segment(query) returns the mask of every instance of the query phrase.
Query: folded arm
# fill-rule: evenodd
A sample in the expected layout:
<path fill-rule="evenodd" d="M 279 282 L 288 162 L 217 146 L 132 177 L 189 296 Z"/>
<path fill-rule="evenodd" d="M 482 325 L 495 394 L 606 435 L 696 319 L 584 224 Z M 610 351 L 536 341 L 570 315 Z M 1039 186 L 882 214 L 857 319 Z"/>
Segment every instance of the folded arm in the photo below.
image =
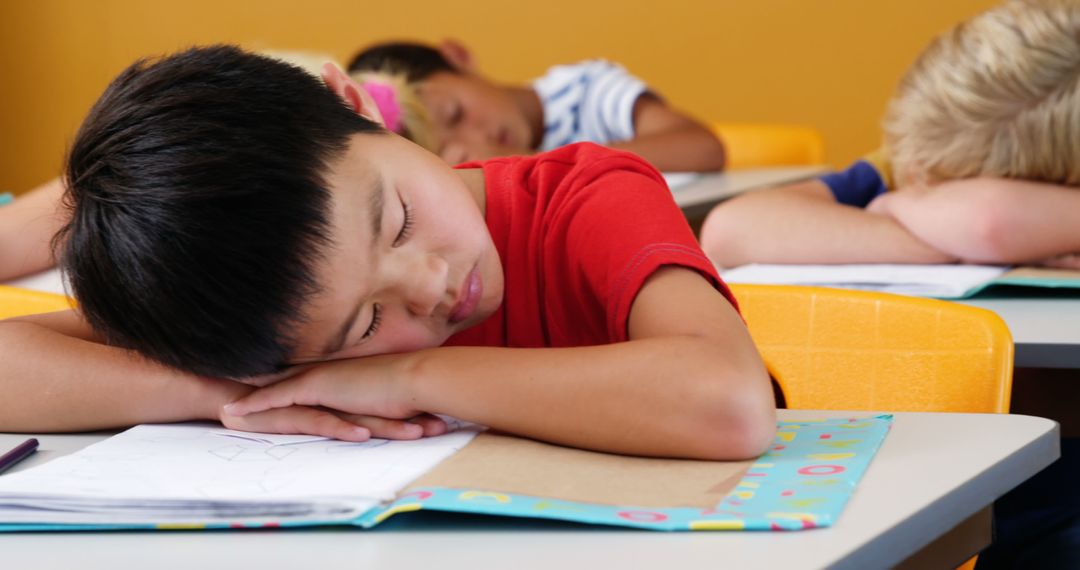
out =
<path fill-rule="evenodd" d="M 688 171 L 697 172 L 718 171 L 724 168 L 726 161 L 725 149 L 718 137 L 706 126 L 666 105 L 663 101 L 646 93 L 637 99 L 634 110 L 635 137 L 630 140 L 608 145 L 614 148 L 633 152 L 646 159 L 658 169 L 667 172 Z"/>
<path fill-rule="evenodd" d="M 736 310 L 699 275 L 686 269 L 672 268 L 659 271 L 644 285 L 631 310 L 628 342 L 589 347 L 521 349 L 476 347 L 437 347 L 407 355 L 386 355 L 329 363 L 262 390 L 230 407 L 229 412 L 241 414 L 294 404 L 321 405 L 355 413 L 402 417 L 421 411 L 447 414 L 516 434 L 572 446 L 627 454 L 715 459 L 738 459 L 756 456 L 771 442 L 775 426 L 774 404 L 768 375 Z"/>
<path fill-rule="evenodd" d="M 348 422 L 326 411 L 297 406 L 245 417 L 221 416 L 224 405 L 252 391 L 251 387 L 232 381 L 185 374 L 149 361 L 133 352 L 103 344 L 75 310 L 16 318 L 0 322 L 0 432 L 67 432 L 120 428 L 138 424 L 199 420 L 223 420 L 227 427 L 244 430 L 283 433 L 318 433 L 330 436 L 361 440 L 373 436 L 407 439 L 440 433 L 446 429 L 439 419 L 423 417 L 414 423 L 380 418 L 345 416 Z"/>
<path fill-rule="evenodd" d="M 957 256 L 941 251 L 919 237 L 891 216 L 837 203 L 827 186 L 818 179 L 747 193 L 724 202 L 713 209 L 702 226 L 700 239 L 703 248 L 713 261 L 723 267 L 732 267 L 749 263 L 807 263 L 820 264 L 863 263 L 948 263 L 957 261 Z"/>
<path fill-rule="evenodd" d="M 929 188 L 909 188 L 884 196 L 871 205 L 871 209 L 893 217 L 914 235 L 935 248 L 970 262 L 1007 264 L 1037 262 L 1065 254 L 1080 252 L 1080 189 L 1031 181 L 991 178 L 975 178 L 945 182 Z"/>
<path fill-rule="evenodd" d="M 0 208 L 0 282 L 39 272 L 55 265 L 51 249 L 51 240 L 67 219 L 60 203 L 63 192 L 61 179 L 55 179 L 21 196 L 12 203 Z"/>
<path fill-rule="evenodd" d="M 606 146 L 635 153 L 644 158 L 659 170 L 669 172 L 689 171 L 694 172 L 718 171 L 724 168 L 726 157 L 724 146 L 714 133 L 705 126 L 687 116 L 672 109 L 655 97 L 647 94 L 639 97 L 634 109 L 635 138 Z M 534 150 L 523 148 L 494 145 L 484 141 L 476 141 L 467 145 L 459 142 L 446 145 L 439 154 L 448 164 L 459 164 L 467 161 L 488 159 L 496 157 L 534 154 Z"/>

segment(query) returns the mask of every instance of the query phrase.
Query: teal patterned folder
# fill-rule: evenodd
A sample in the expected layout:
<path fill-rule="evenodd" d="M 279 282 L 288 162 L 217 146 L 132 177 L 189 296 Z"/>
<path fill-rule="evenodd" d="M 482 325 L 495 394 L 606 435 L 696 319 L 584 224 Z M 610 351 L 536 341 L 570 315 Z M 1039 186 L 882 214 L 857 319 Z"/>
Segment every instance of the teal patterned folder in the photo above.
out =
<path fill-rule="evenodd" d="M 776 438 L 769 450 L 744 470 L 737 481 L 718 503 L 708 508 L 675 506 L 662 508 L 562 500 L 505 492 L 498 489 L 438 486 L 405 488 L 394 500 L 386 501 L 350 520 L 242 520 L 186 523 L 134 524 L 93 524 L 3 523 L 5 500 L 0 497 L 0 530 L 7 531 L 148 529 L 167 530 L 307 527 L 319 525 L 351 525 L 368 529 L 397 514 L 424 510 L 563 520 L 582 523 L 672 531 L 701 530 L 766 530 L 789 531 L 831 526 L 835 523 L 890 428 L 892 416 L 829 419 L 817 421 L 780 421 Z M 656 480 L 656 485 L 679 485 L 677 476 L 667 480 Z"/>

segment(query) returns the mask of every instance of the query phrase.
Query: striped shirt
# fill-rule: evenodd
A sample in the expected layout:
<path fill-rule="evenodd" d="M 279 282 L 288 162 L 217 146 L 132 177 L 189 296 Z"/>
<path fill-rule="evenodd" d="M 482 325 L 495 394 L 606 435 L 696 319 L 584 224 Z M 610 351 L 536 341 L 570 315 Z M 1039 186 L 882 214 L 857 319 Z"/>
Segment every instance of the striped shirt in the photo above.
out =
<path fill-rule="evenodd" d="M 603 60 L 589 60 L 580 63 L 553 67 L 542 77 L 534 81 L 533 87 L 542 102 L 545 132 L 539 150 L 546 151 L 577 142 L 590 142 L 605 144 L 627 140 L 634 138 L 633 110 L 637 99 L 648 90 L 643 81 L 631 75 L 620 65 Z"/>

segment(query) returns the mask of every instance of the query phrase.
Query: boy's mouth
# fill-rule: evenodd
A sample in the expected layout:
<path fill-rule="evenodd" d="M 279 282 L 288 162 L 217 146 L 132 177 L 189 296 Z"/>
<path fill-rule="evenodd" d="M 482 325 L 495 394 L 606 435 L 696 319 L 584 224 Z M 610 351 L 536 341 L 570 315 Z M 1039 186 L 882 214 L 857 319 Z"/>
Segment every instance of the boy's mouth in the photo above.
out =
<path fill-rule="evenodd" d="M 483 290 L 483 285 L 478 266 L 474 266 L 465 279 L 462 285 L 457 302 L 451 312 L 448 319 L 451 324 L 455 324 L 464 321 L 474 313 L 478 306 Z"/>

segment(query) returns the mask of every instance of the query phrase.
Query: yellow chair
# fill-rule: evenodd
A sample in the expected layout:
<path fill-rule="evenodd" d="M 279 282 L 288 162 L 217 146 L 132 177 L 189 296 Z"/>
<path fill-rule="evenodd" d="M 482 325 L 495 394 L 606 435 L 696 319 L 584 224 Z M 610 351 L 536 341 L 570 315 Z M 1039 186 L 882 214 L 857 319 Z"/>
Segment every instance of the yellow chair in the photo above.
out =
<path fill-rule="evenodd" d="M 7 286 L 0 285 L 0 320 L 12 317 L 71 309 L 75 305 L 67 296 Z"/>
<path fill-rule="evenodd" d="M 736 284 L 732 286 L 753 338 L 774 378 L 779 384 L 789 408 L 892 411 L 983 412 L 1008 413 L 1013 363 L 1013 342 L 1005 323 L 992 311 L 942 301 L 878 293 L 809 287 Z"/>
<path fill-rule="evenodd" d="M 777 380 L 789 408 L 865 411 L 974 412 L 1007 413 L 1010 402 L 1014 344 L 1005 323 L 992 311 L 948 302 L 887 294 L 812 287 L 732 284 L 732 288 L 752 336 L 773 378 Z M 962 564 L 957 570 L 974 570 L 976 556 Z"/>
<path fill-rule="evenodd" d="M 724 142 L 727 153 L 727 168 L 732 169 L 775 166 L 819 165 L 824 163 L 824 144 L 822 136 L 812 128 L 792 125 L 772 124 L 729 123 L 713 123 L 713 132 Z"/>

